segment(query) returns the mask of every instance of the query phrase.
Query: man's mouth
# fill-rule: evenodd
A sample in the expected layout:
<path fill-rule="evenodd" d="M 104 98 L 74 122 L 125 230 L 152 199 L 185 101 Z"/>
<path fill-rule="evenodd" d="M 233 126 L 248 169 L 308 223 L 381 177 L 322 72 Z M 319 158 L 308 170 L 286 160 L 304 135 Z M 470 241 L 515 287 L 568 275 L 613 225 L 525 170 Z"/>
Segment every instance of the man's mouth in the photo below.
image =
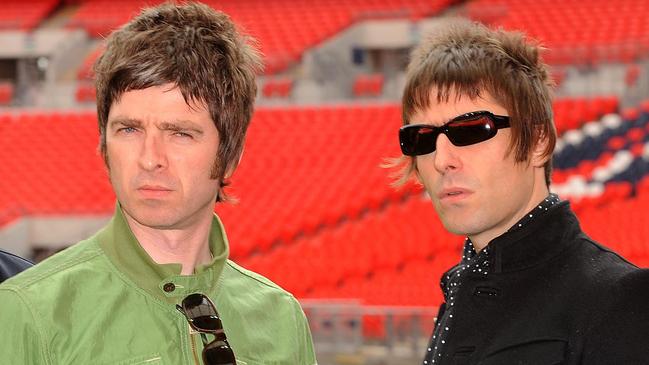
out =
<path fill-rule="evenodd" d="M 137 190 L 140 194 L 146 198 L 161 198 L 166 196 L 172 192 L 173 190 L 164 186 L 158 185 L 142 185 Z"/>
<path fill-rule="evenodd" d="M 448 201 L 462 199 L 468 196 L 472 192 L 466 189 L 456 187 L 447 188 L 442 190 L 437 196 L 440 201 L 444 201 L 444 200 Z"/>

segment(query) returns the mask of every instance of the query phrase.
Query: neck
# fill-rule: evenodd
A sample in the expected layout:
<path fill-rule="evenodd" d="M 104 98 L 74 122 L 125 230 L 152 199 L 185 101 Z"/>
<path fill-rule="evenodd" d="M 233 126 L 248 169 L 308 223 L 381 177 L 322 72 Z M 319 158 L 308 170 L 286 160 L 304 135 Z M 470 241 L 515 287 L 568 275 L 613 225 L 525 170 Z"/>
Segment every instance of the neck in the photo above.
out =
<path fill-rule="evenodd" d="M 545 183 L 536 185 L 536 187 L 525 204 L 521 205 L 520 209 L 505 222 L 494 227 L 494 229 L 489 230 L 473 235 L 469 235 L 470 238 L 475 250 L 479 253 L 483 249 L 494 239 L 500 236 L 506 232 L 544 199 L 549 195 L 549 191 Z"/>
<path fill-rule="evenodd" d="M 140 223 L 123 210 L 124 215 L 131 230 L 141 246 L 154 261 L 159 264 L 169 264 L 173 263 L 182 265 L 181 275 L 189 275 L 193 274 L 196 266 L 209 263 L 212 258 L 209 245 L 209 237 L 212 220 L 212 215 L 199 221 L 190 227 L 181 229 L 160 229 L 147 226 Z"/>

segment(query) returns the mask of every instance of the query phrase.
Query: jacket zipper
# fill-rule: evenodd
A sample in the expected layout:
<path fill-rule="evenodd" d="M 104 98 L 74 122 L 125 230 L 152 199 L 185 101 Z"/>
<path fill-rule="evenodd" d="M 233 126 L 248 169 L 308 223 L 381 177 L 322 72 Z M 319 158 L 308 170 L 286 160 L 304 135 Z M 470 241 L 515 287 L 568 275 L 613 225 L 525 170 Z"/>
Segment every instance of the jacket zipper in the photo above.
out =
<path fill-rule="evenodd" d="M 190 330 L 189 335 L 190 339 L 193 357 L 196 365 L 200 365 L 199 359 L 197 353 L 197 351 L 195 341 L 195 337 L 197 337 L 193 335 L 191 329 Z"/>

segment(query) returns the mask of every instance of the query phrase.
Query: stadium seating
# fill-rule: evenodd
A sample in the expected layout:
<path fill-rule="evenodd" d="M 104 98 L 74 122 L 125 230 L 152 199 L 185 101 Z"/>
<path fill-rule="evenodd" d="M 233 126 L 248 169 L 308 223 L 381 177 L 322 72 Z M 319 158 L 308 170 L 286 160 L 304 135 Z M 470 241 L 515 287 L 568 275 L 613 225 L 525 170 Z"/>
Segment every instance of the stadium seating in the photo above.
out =
<path fill-rule="evenodd" d="M 217 211 L 227 226 L 233 257 L 245 266 L 266 275 L 302 298 L 360 298 L 364 304 L 434 306 L 442 300 L 436 277 L 459 261 L 462 238 L 448 234 L 436 218 L 431 204 L 415 184 L 398 191 L 390 189 L 387 171 L 379 167 L 384 157 L 397 156 L 396 131 L 399 125 L 399 108 L 395 105 L 273 108 L 258 110 L 249 132 L 245 154 L 230 191 L 240 199 L 239 205 L 217 205 Z M 0 192 L 0 224 L 6 224 L 20 216 L 56 214 L 110 214 L 114 206 L 114 197 L 96 149 L 98 137 L 94 112 L 34 113 L 0 114 L 0 177 Z M 641 108 L 635 111 L 636 120 L 612 122 L 610 114 L 599 122 L 611 126 L 632 125 L 621 133 L 608 133 L 603 126 L 599 135 L 610 137 L 600 142 L 607 148 L 598 159 L 556 172 L 566 183 L 578 177 L 589 183 L 599 170 L 608 166 L 613 168 L 594 195 L 570 196 L 586 232 L 640 265 L 649 265 L 649 254 L 644 243 L 649 236 L 649 217 L 642 212 L 649 202 L 649 147 L 637 148 L 638 143 L 646 143 L 648 112 Z M 374 318 L 365 322 L 366 335 L 381 336 L 382 318 Z M 633 164 L 624 164 L 622 170 L 614 169 L 621 153 L 643 163 L 633 171 Z M 625 177 L 631 170 L 634 177 Z"/>
<path fill-rule="evenodd" d="M 360 74 L 362 75 L 358 75 L 354 81 L 353 88 L 353 95 L 358 97 L 367 96 L 380 96 L 382 92 L 384 80 L 384 76 L 381 74 L 376 74 L 366 75 Z"/>
<path fill-rule="evenodd" d="M 77 78 L 80 80 L 87 80 L 93 78 L 92 67 L 97 58 L 100 56 L 104 49 L 103 44 L 100 43 L 86 56 L 81 66 L 77 72 Z"/>
<path fill-rule="evenodd" d="M 265 273 L 298 295 L 313 298 L 332 296 L 344 298 L 362 298 L 368 304 L 395 305 L 437 305 L 440 299 L 436 283 L 422 279 L 432 275 L 438 277 L 453 264 L 458 261 L 454 251 L 458 251 L 463 239 L 446 232 L 435 215 L 430 201 L 417 195 L 403 201 L 391 203 L 383 209 L 370 212 L 363 216 L 297 239 L 289 245 L 277 248 L 264 255 L 254 255 L 241 261 L 244 265 Z M 404 295 L 385 295 L 392 289 L 403 290 Z M 421 274 L 422 278 L 411 278 L 411 284 L 405 284 L 407 276 Z M 291 266 L 277 266 L 277 262 L 292 262 Z M 421 287 L 420 282 L 432 282 L 429 287 Z M 425 265 L 429 270 L 415 269 Z M 392 285 L 396 281 L 400 285 Z"/>
<path fill-rule="evenodd" d="M 619 102 L 616 96 L 600 96 L 591 98 L 581 97 L 560 99 L 554 102 L 553 107 L 555 114 L 555 123 L 558 134 L 562 134 L 566 131 L 575 129 L 580 127 L 587 122 L 597 120 L 606 114 L 619 112 Z"/>
<path fill-rule="evenodd" d="M 438 283 L 441 274 L 459 262 L 463 238 L 448 234 L 435 215 L 430 201 L 414 196 L 403 201 L 391 203 L 382 210 L 374 211 L 357 220 L 344 222 L 339 225 L 296 240 L 289 245 L 278 247 L 263 255 L 253 255 L 240 261 L 243 265 L 268 276 L 300 297 L 311 298 L 335 298 L 358 299 L 369 305 L 392 305 L 437 306 L 442 299 Z M 596 240 L 612 248 L 638 265 L 649 266 L 649 251 L 645 242 L 649 236 L 649 216 L 641 213 L 649 203 L 649 178 L 644 178 L 645 189 L 636 197 L 630 196 L 633 186 L 628 183 L 610 183 L 603 194 L 595 199 L 579 201 L 573 205 L 587 233 Z M 619 235 L 620 227 L 625 227 L 625 234 Z M 288 267 L 278 263 L 292 263 Z"/>
<path fill-rule="evenodd" d="M 279 72 L 297 61 L 305 50 L 332 36 L 355 21 L 375 17 L 401 17 L 406 16 L 415 19 L 434 14 L 446 8 L 457 0 L 384 0 L 380 1 L 364 0 L 349 2 L 342 2 L 335 0 L 328 0 L 313 2 L 283 0 L 270 2 L 261 0 L 227 1 L 208 0 L 207 4 L 224 11 L 259 41 L 262 51 L 265 56 L 265 72 L 270 74 Z M 70 21 L 69 27 L 81 27 L 94 36 L 107 35 L 110 31 L 127 22 L 130 18 L 138 13 L 143 4 L 152 5 L 161 1 L 115 0 L 85 0 Z M 86 63 L 91 64 L 94 60 L 95 54 L 90 56 Z M 87 66 L 82 72 L 86 74 Z"/>
<path fill-rule="evenodd" d="M 388 186 L 390 179 L 387 171 L 379 167 L 384 158 L 399 155 L 395 137 L 400 121 L 399 107 L 392 104 L 367 106 L 297 107 L 260 109 L 255 116 L 249 134 L 243 161 L 234 178 L 232 192 L 242 200 L 238 206 L 224 206 L 219 208 L 224 219 L 238 222 L 237 226 L 248 227 L 252 218 L 264 237 L 249 237 L 234 253 L 245 255 L 254 249 L 264 251 L 278 241 L 288 241 L 300 233 L 314 231 L 322 225 L 332 225 L 344 219 L 358 217 L 364 210 L 376 208 L 420 189 L 412 184 L 398 193 Z M 74 112 L 44 115 L 29 113 L 7 116 L 12 120 L 16 120 L 20 128 L 57 127 L 52 133 L 58 133 L 56 145 L 70 149 L 84 148 L 96 142 L 95 114 Z M 565 113 L 581 110 L 584 114 L 584 120 L 574 119 L 573 125 L 578 125 L 608 110 L 617 103 L 615 99 L 596 98 L 597 102 L 586 99 L 559 100 L 555 104 L 557 120 L 565 120 Z M 583 175 L 592 174 L 596 167 L 609 163 L 616 149 L 603 148 L 591 159 L 582 158 L 582 166 L 565 163 L 560 157 L 555 160 L 559 182 L 565 182 L 566 177 L 576 171 Z M 618 126 L 600 135 L 599 145 L 614 144 L 615 136 L 634 141 L 635 146 L 643 141 L 647 133 L 641 132 L 644 124 L 640 123 L 625 135 L 626 129 Z M 31 145 L 28 138 L 38 138 L 38 132 L 24 134 L 13 128 L 21 136 L 2 152 L 20 163 L 24 146 L 15 150 L 17 144 Z M 77 130 L 83 130 L 88 139 L 82 147 L 75 147 L 73 136 L 64 130 L 73 126 Z M 248 212 L 259 204 L 269 207 L 251 216 Z M 572 152 L 578 156 L 582 150 L 594 150 L 575 145 Z M 285 200 L 281 208 L 274 207 L 278 197 Z M 87 167 L 101 172 L 101 164 Z M 568 149 L 566 141 L 558 157 Z M 71 155 L 88 155 L 78 150 Z M 4 134 L 1 138 L 13 138 L 10 134 Z M 264 190 L 259 187 L 260 180 L 264 185 Z M 313 191 L 321 192 L 314 197 Z"/>
<path fill-rule="evenodd" d="M 265 97 L 270 98 L 277 97 L 281 98 L 285 98 L 289 97 L 293 86 L 293 79 L 286 77 L 280 77 L 267 80 L 264 84 L 262 88 L 262 92 Z"/>
<path fill-rule="evenodd" d="M 340 106 L 315 108 L 305 107 L 278 109 L 261 109 L 256 113 L 249 133 L 243 160 L 232 181 L 232 192 L 241 200 L 238 205 L 216 207 L 225 222 L 235 228 L 230 232 L 234 256 L 245 256 L 253 251 L 267 251 L 275 244 L 289 241 L 300 234 L 314 231 L 323 226 L 333 225 L 342 220 L 357 217 L 365 210 L 375 208 L 389 200 L 395 200 L 419 188 L 412 185 L 401 191 L 394 191 L 390 186 L 388 172 L 380 167 L 385 158 L 399 155 L 395 132 L 400 124 L 399 110 L 396 105 L 377 105 L 373 106 Z M 255 232 L 249 231 L 251 226 L 256 227 Z"/>
<path fill-rule="evenodd" d="M 233 257 L 245 266 L 262 273 L 303 298 L 360 298 L 369 305 L 436 305 L 442 298 L 435 278 L 458 261 L 462 238 L 448 234 L 442 227 L 419 186 L 410 183 L 400 190 L 390 188 L 389 171 L 380 167 L 386 157 L 399 156 L 396 132 L 400 124 L 399 107 L 395 104 L 262 108 L 257 111 L 248 134 L 245 153 L 229 191 L 241 201 L 235 205 L 218 205 L 216 209 L 227 227 Z M 56 214 L 110 214 L 114 208 L 114 196 L 96 148 L 98 135 L 94 111 L 46 112 L 35 111 L 0 114 L 0 156 L 0 224 L 6 224 L 21 216 Z M 568 188 L 564 197 L 573 200 L 587 232 L 640 264 L 648 264 L 649 252 L 643 249 L 641 241 L 646 239 L 647 215 L 641 213 L 649 194 L 648 104 L 644 103 L 632 113 L 599 115 L 618 102 L 597 103 L 584 98 L 555 103 L 557 119 L 565 118 L 562 113 L 576 109 L 585 113 L 572 124 L 583 127 L 563 133 L 557 157 L 572 148 L 572 154 L 580 155 L 583 148 L 601 151 L 590 160 L 582 159 L 575 164 L 557 163 L 558 183 L 593 190 L 588 194 L 578 194 Z M 617 225 L 626 224 L 632 237 L 618 237 Z M 610 105 L 600 110 L 575 105 Z M 616 216 L 614 225 L 604 224 L 609 214 Z M 599 146 L 584 145 L 587 136 Z"/>
<path fill-rule="evenodd" d="M 386 81 L 383 74 L 358 74 L 348 92 L 367 104 L 315 106 L 288 106 L 301 70 L 289 68 L 299 62 L 303 53 L 358 21 L 381 18 L 408 18 L 417 20 L 458 4 L 471 16 L 508 29 L 522 29 L 548 46 L 543 58 L 553 65 L 551 78 L 559 85 L 572 86 L 575 66 L 621 61 L 620 84 L 633 91 L 646 85 L 645 63 L 649 50 L 649 2 L 644 0 L 607 1 L 549 0 L 361 0 L 354 1 L 326 0 L 311 2 L 296 0 L 203 0 L 231 15 L 243 29 L 258 40 L 267 65 L 260 81 L 262 96 L 278 99 L 278 106 L 257 108 L 247 139 L 244 156 L 227 191 L 240 200 L 236 205 L 218 204 L 215 210 L 225 223 L 231 247 L 231 259 L 268 277 L 302 299 L 355 299 L 368 306 L 436 306 L 443 300 L 438 278 L 459 261 L 464 238 L 446 232 L 421 186 L 411 182 L 397 191 L 390 186 L 394 170 L 381 167 L 389 157 L 399 156 L 396 131 L 401 124 L 397 102 L 378 103 Z M 649 267 L 649 104 L 649 99 L 632 108 L 621 109 L 630 99 L 607 96 L 562 98 L 553 105 L 558 136 L 552 190 L 570 201 L 586 234 L 640 266 Z M 24 216 L 111 215 L 116 202 L 102 159 L 97 152 L 98 131 L 95 110 L 50 111 L 5 108 L 19 103 L 24 98 L 15 98 L 13 83 L 0 83 L 0 230 Z M 138 13 L 142 4 L 155 5 L 163 0 L 5 0 L 0 6 L 0 29 L 31 31 L 61 4 L 77 9 L 66 26 L 85 29 L 97 44 L 77 71 L 76 101 L 88 107 L 95 101 L 91 67 L 104 48 L 99 39 Z M 366 337 L 386 338 L 387 319 L 381 315 L 363 317 L 363 332 Z M 430 323 L 421 324 L 424 333 L 430 333 Z"/>
<path fill-rule="evenodd" d="M 386 157 L 397 156 L 398 144 L 394 137 L 400 123 L 397 105 L 378 105 L 366 107 L 340 107 L 272 109 L 260 109 L 254 117 L 242 163 L 234 177 L 232 191 L 240 200 L 239 205 L 218 207 L 223 219 L 233 227 L 230 232 L 234 256 L 245 255 L 254 250 L 265 251 L 277 241 L 288 241 L 302 232 L 314 231 L 322 225 L 334 224 L 340 220 L 360 215 L 366 209 L 380 206 L 387 200 L 396 200 L 417 187 L 412 186 L 397 192 L 390 187 L 388 173 L 379 166 Z M 0 145 L 8 147 L 0 149 L 0 171 L 9 195 L 26 207 L 26 212 L 67 214 L 100 211 L 108 214 L 112 209 L 113 199 L 101 161 L 96 152 L 97 135 L 96 118 L 92 112 L 50 113 L 26 112 L 4 116 L 6 133 L 0 134 Z M 33 171 L 23 166 L 47 166 L 45 171 Z M 56 187 L 56 193 L 46 194 L 50 185 Z M 41 153 L 46 146 L 48 153 Z"/>
<path fill-rule="evenodd" d="M 93 83 L 85 82 L 81 81 L 77 86 L 75 94 L 75 98 L 77 102 L 82 103 L 87 103 L 91 102 L 94 103 L 96 98 L 96 90 Z"/>
<path fill-rule="evenodd" d="M 0 30 L 7 30 L 5 29 L 31 31 L 51 12 L 52 12 L 59 2 L 58 0 L 31 0 L 27 1 L 15 0 L 4 0 L 0 6 Z"/>
<path fill-rule="evenodd" d="M 524 30 L 527 34 L 543 43 L 549 50 L 545 56 L 547 62 L 555 64 L 593 64 L 613 61 L 632 62 L 649 52 L 649 24 L 646 20 L 649 13 L 649 3 L 643 0 L 630 0 L 621 2 L 604 0 L 594 0 L 586 2 L 575 0 L 557 2 L 553 0 L 476 0 L 467 3 L 467 14 L 473 18 L 482 20 L 509 29 Z"/>
<path fill-rule="evenodd" d="M 34 111 L 17 114 L 5 115 L 0 119 L 2 123 L 0 137 L 0 190 L 3 196 L 13 202 L 12 212 L 18 211 L 21 215 L 74 214 L 90 214 L 110 212 L 114 206 L 114 197 L 97 150 L 98 134 L 94 115 L 89 112 L 47 113 Z M 9 216 L 15 218 L 15 213 Z"/>
<path fill-rule="evenodd" d="M 11 104 L 13 97 L 13 90 L 14 92 L 13 84 L 10 82 L 2 81 L 4 82 L 0 82 L 0 105 L 7 105 Z"/>

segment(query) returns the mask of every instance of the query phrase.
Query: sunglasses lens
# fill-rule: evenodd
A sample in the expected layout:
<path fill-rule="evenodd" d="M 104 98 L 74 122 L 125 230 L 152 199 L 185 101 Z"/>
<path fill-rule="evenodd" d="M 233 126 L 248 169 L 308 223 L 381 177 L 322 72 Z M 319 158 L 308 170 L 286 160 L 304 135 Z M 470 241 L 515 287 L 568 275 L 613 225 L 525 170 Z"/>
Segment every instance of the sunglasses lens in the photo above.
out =
<path fill-rule="evenodd" d="M 234 353 L 227 341 L 221 321 L 214 305 L 208 297 L 202 294 L 197 293 L 187 296 L 182 302 L 182 308 L 176 306 L 183 311 L 188 319 L 191 327 L 200 332 L 204 346 L 202 354 L 204 364 L 209 365 L 236 365 Z M 210 333 L 214 335 L 215 339 L 209 343 L 205 333 Z"/>
<path fill-rule="evenodd" d="M 439 133 L 436 129 L 429 127 L 417 125 L 411 125 L 400 128 L 400 138 L 400 143 L 402 152 L 404 155 L 413 156 L 428 154 L 434 151 L 436 146 L 435 145 L 437 137 Z"/>
<path fill-rule="evenodd" d="M 197 330 L 202 331 L 210 332 L 222 329 L 222 325 L 215 308 L 208 298 L 200 294 L 192 294 L 183 300 L 182 305 L 187 316 L 192 319 L 192 324 Z"/>
<path fill-rule="evenodd" d="M 234 354 L 228 343 L 225 341 L 214 341 L 206 346 L 203 351 L 203 360 L 206 365 L 236 365 L 236 362 Z"/>
<path fill-rule="evenodd" d="M 220 321 L 218 317 L 213 315 L 202 315 L 200 316 L 194 317 L 193 322 L 194 326 L 199 330 L 208 332 L 220 330 L 223 328 L 220 324 Z"/>
<path fill-rule="evenodd" d="M 500 116 L 498 120 L 500 124 L 497 127 L 493 114 L 485 111 L 479 111 L 465 114 L 454 119 L 443 126 L 439 127 L 435 127 L 431 125 L 423 125 L 419 124 L 402 126 L 399 131 L 400 144 L 403 155 L 414 156 L 429 154 L 435 151 L 437 138 L 440 133 L 444 133 L 454 146 L 467 146 L 485 141 L 495 136 L 498 128 L 502 128 L 509 127 L 509 118 Z"/>
<path fill-rule="evenodd" d="M 452 122 L 447 125 L 448 131 L 446 134 L 452 143 L 457 146 L 465 146 L 474 144 L 485 141 L 496 135 L 497 130 L 494 124 L 490 118 L 486 116 L 480 116 L 477 118 L 468 120 L 456 121 Z"/>

